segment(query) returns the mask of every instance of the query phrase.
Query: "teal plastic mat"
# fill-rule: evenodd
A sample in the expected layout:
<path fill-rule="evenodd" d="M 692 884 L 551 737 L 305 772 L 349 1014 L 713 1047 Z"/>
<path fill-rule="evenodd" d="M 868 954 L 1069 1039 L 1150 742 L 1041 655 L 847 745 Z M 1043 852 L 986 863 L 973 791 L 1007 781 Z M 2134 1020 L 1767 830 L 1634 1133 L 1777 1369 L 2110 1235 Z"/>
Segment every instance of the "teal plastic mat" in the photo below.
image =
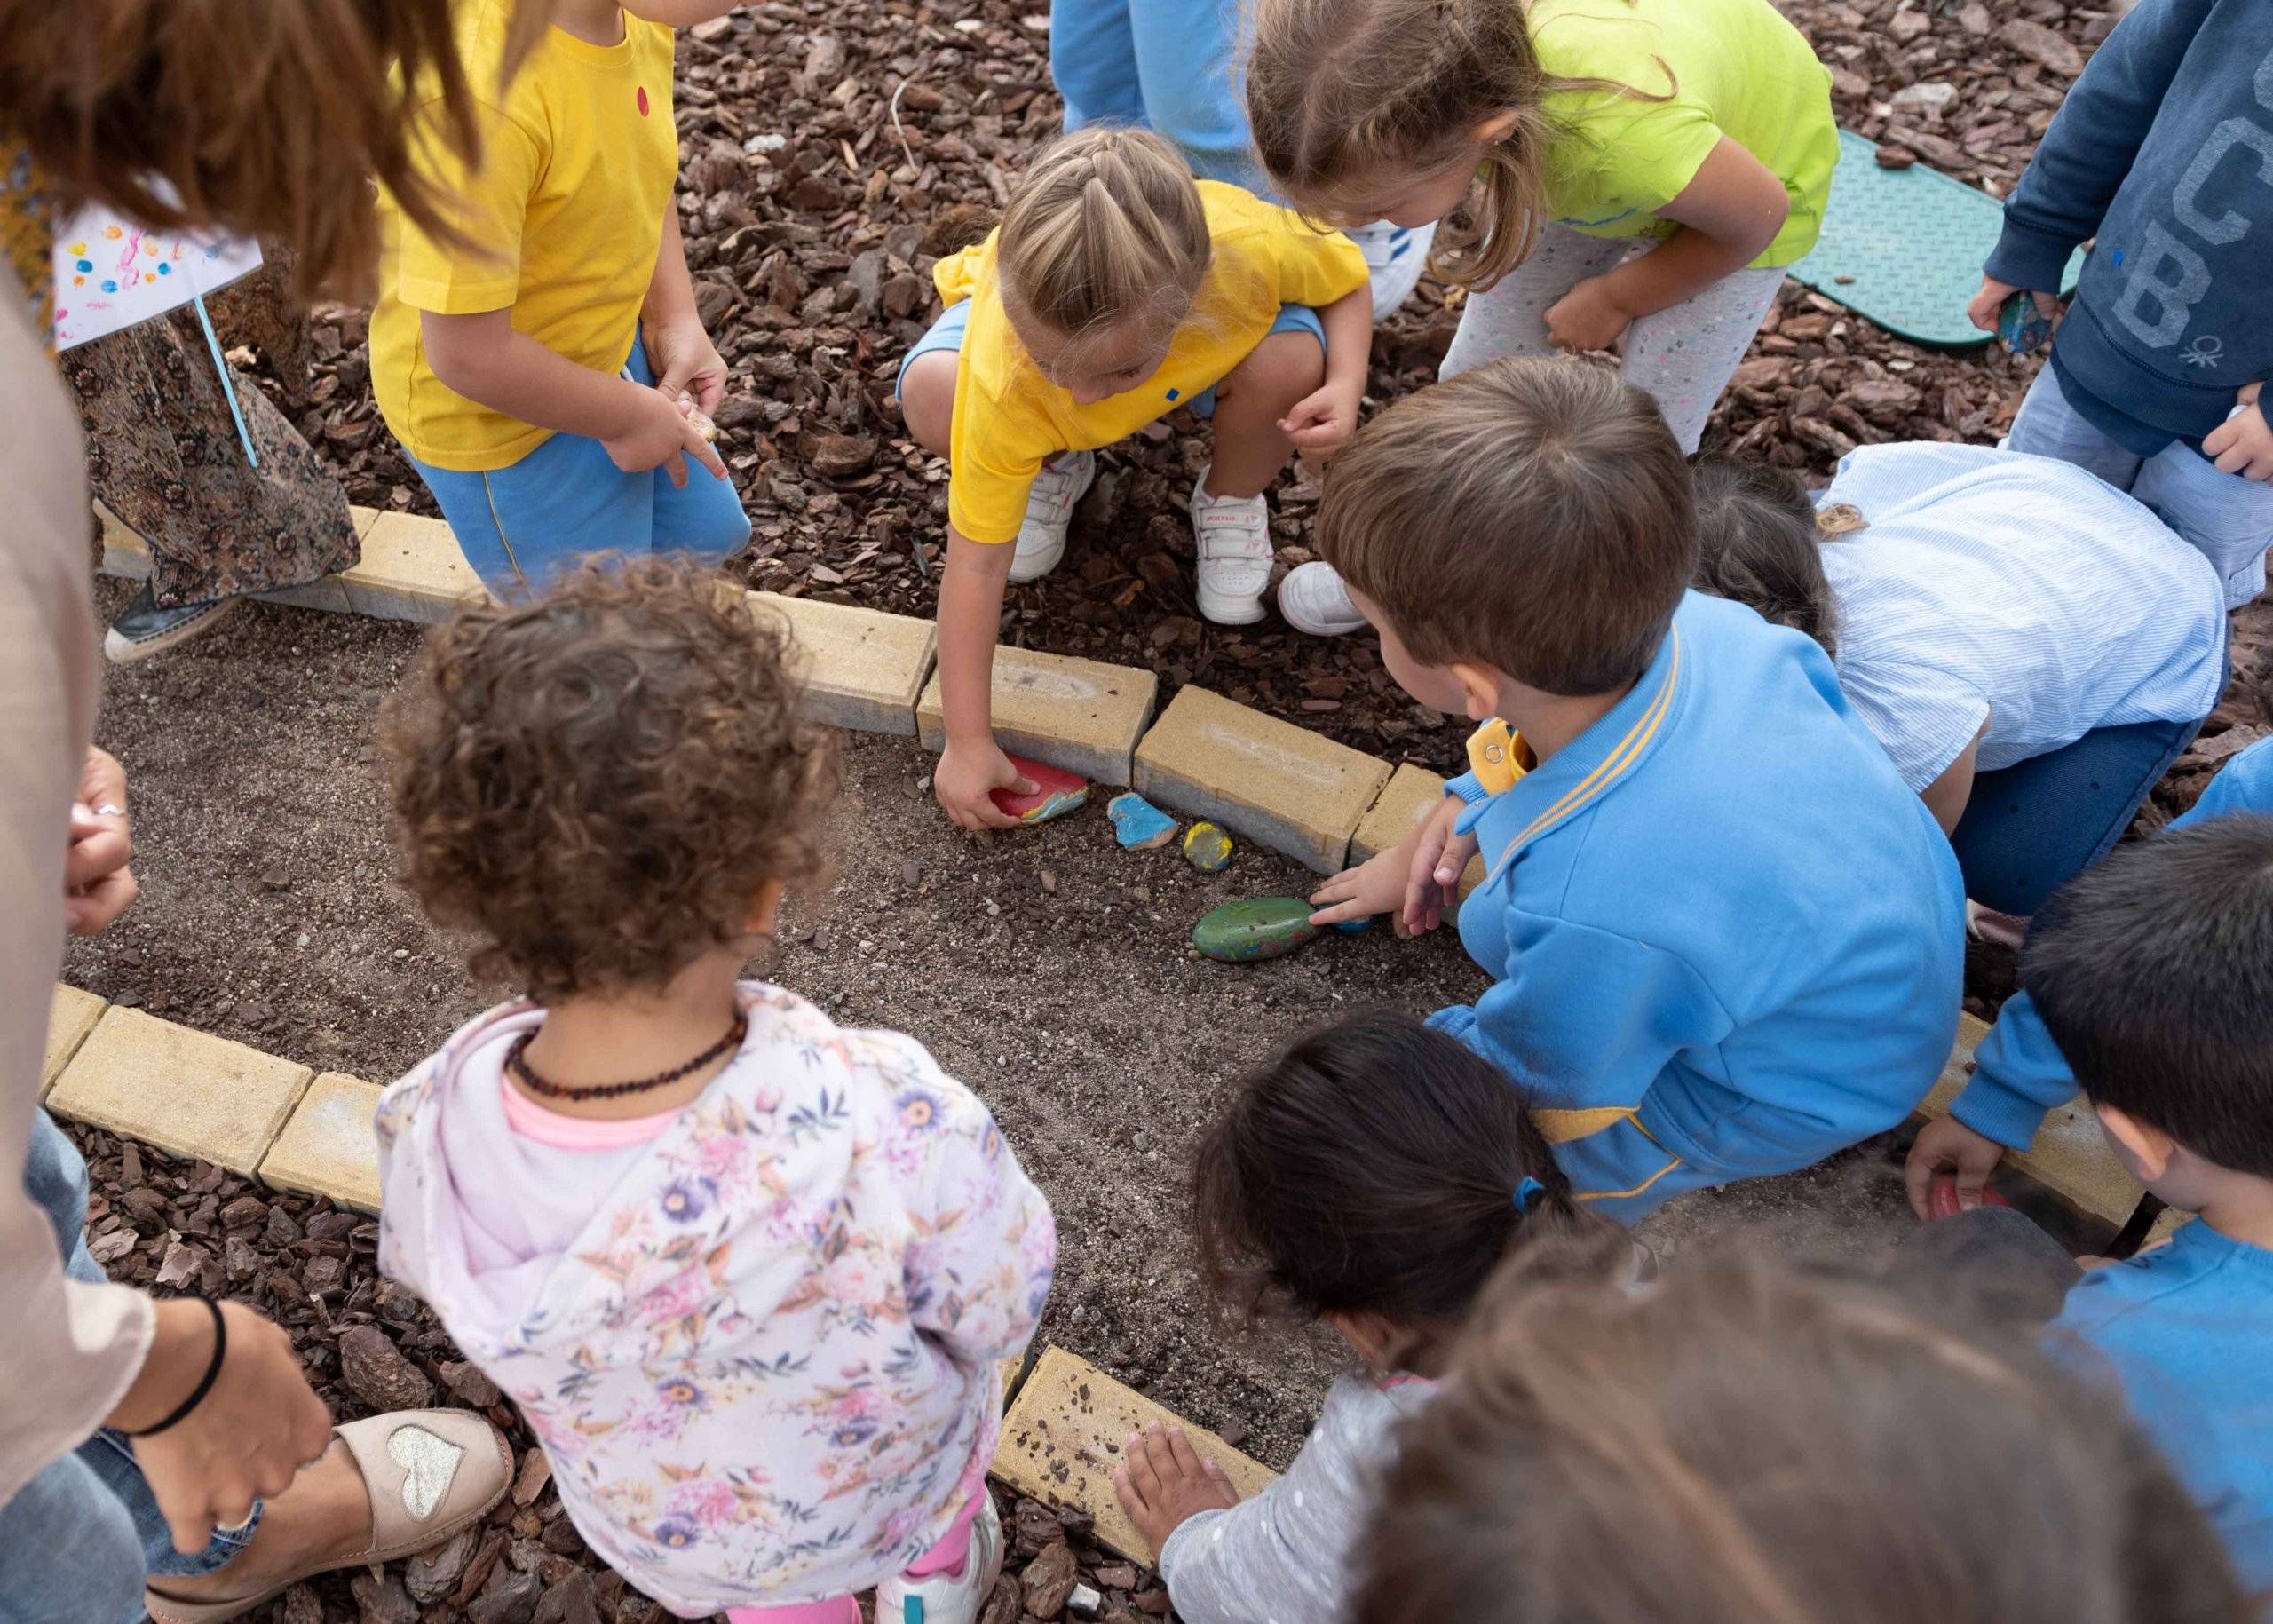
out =
<path fill-rule="evenodd" d="M 1923 162 L 1902 170 L 1880 168 L 1874 144 L 1852 131 L 1841 131 L 1841 149 L 1824 226 L 1815 250 L 1787 271 L 1794 279 L 1899 336 L 1919 343 L 1953 348 L 1976 346 L 1992 341 L 1966 319 L 1966 306 L 1980 286 L 1983 265 L 1999 239 L 2003 206 L 1986 194 L 1930 169 Z M 2064 273 L 2063 293 L 2073 288 L 2085 259 L 2079 250 Z"/>

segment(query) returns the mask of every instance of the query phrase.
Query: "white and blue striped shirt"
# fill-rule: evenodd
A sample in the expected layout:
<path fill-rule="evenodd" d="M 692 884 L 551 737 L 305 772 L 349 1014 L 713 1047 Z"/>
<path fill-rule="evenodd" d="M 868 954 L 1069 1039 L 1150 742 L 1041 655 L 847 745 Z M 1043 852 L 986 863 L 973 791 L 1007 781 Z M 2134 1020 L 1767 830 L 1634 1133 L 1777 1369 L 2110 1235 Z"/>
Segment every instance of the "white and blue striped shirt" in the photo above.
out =
<path fill-rule="evenodd" d="M 2214 568 L 2139 503 L 2065 462 L 1985 448 L 1921 442 L 1861 448 L 1845 458 L 1820 502 L 1852 503 L 1867 526 L 1823 543 L 1819 552 L 1839 609 L 1834 663 L 1845 693 L 1912 788 L 1922 790 L 1951 766 L 1987 720 L 1976 767 L 1990 772 L 2057 749 L 2097 728 L 2150 721 L 2192 721 L 2214 708 L 2224 674 L 2224 598 Z"/>

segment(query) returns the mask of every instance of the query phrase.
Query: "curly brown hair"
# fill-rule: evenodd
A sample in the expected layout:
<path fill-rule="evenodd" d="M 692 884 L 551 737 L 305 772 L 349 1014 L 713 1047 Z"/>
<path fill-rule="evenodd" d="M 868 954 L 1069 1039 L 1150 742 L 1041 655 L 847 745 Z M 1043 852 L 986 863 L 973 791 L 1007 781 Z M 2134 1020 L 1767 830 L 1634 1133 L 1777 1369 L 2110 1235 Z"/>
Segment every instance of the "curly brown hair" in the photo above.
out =
<path fill-rule="evenodd" d="M 764 883 L 819 883 L 827 869 L 820 825 L 836 796 L 836 749 L 827 730 L 806 720 L 788 629 L 709 572 L 663 560 L 590 561 L 546 593 L 514 603 L 467 606 L 434 633 L 408 685 L 389 705 L 384 724 L 403 881 L 435 922 L 482 938 L 470 962 L 478 977 L 516 984 L 538 1001 L 661 986 L 702 952 L 741 936 Z"/>

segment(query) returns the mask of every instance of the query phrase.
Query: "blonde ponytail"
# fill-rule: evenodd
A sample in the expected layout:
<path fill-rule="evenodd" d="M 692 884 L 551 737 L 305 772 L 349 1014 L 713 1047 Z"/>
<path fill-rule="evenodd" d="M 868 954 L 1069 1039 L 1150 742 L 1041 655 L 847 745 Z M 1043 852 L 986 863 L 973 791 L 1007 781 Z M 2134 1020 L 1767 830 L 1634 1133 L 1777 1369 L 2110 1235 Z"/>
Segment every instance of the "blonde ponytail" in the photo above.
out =
<path fill-rule="evenodd" d="M 998 264 L 1005 305 L 1014 321 L 1034 321 L 1060 335 L 1077 337 L 1136 317 L 1172 324 L 1185 314 L 1210 265 L 1212 244 L 1205 210 L 1188 166 L 1162 139 L 1142 130 L 1095 126 L 1065 136 L 1040 154 L 1013 193 L 998 241 Z"/>

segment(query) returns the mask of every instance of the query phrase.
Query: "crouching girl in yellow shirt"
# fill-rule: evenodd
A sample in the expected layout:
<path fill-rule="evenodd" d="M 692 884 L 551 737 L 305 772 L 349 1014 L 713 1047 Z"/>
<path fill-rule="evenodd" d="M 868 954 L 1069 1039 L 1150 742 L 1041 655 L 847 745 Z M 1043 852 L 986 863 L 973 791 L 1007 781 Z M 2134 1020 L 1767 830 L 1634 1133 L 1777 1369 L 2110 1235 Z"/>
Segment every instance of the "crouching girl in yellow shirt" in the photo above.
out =
<path fill-rule="evenodd" d="M 1324 456 L 1355 429 L 1372 332 L 1366 265 L 1356 246 L 1228 184 L 1198 181 L 1167 143 L 1142 130 L 1089 127 L 1043 152 L 1013 194 L 1001 227 L 978 247 L 939 262 L 933 277 L 947 309 L 903 361 L 899 390 L 910 433 L 929 450 L 950 457 L 948 552 L 940 586 L 939 654 L 947 743 L 933 780 L 936 796 L 955 823 L 972 828 L 1012 823 L 988 798 L 996 788 L 1031 788 L 992 737 L 991 669 L 1006 581 L 1035 581 L 1059 563 L 1073 509 L 1095 476 L 1094 452 L 1183 405 L 1214 420 L 1215 459 L 1191 492 L 1200 612 L 1222 625 L 1259 621 L 1273 556 L 1263 491 L 1295 448 Z"/>

